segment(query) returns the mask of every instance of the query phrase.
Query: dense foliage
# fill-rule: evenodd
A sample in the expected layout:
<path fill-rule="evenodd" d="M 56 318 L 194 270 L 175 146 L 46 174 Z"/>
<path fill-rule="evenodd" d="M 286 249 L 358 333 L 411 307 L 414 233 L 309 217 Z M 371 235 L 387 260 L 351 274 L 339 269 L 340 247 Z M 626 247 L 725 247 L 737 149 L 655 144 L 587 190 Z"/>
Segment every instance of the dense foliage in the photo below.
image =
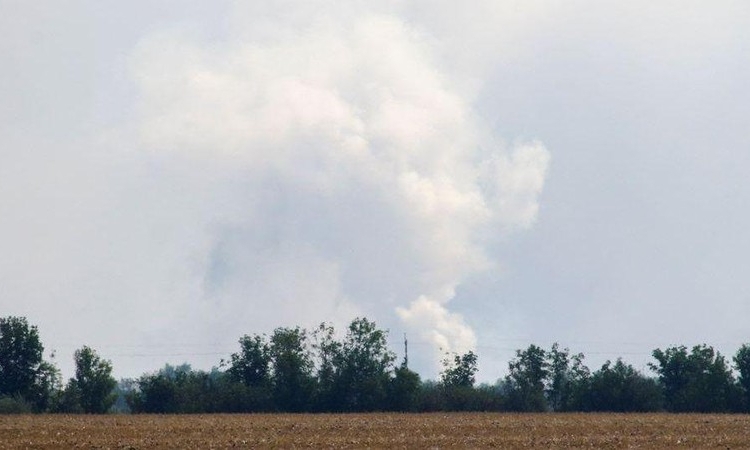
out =
<path fill-rule="evenodd" d="M 166 367 L 137 379 L 114 380 L 111 363 L 87 345 L 75 352 L 76 375 L 63 387 L 56 365 L 42 359 L 43 349 L 37 328 L 29 325 L 24 317 L 0 318 L 0 413 L 47 412 L 102 413 L 110 411 L 142 413 L 279 412 L 430 411 L 599 411 L 750 412 L 750 343 L 742 346 L 730 362 L 708 345 L 654 349 L 649 367 L 655 376 L 645 375 L 620 359 L 608 361 L 593 373 L 584 363 L 584 356 L 554 344 L 549 350 L 533 345 L 518 351 L 509 363 L 507 375 L 496 383 L 476 385 L 478 357 L 474 352 L 446 355 L 438 381 L 424 380 L 408 367 L 407 359 L 397 366 L 395 354 L 389 350 L 386 331 L 377 328 L 376 324 L 364 318 L 354 319 L 340 339 L 331 325 L 323 324 L 312 332 L 301 328 L 277 328 L 270 336 L 254 334 L 240 337 L 238 351 L 209 372 L 193 369 L 187 364 Z"/>
<path fill-rule="evenodd" d="M 75 366 L 75 377 L 70 379 L 63 393 L 63 399 L 60 403 L 60 410 L 72 412 L 97 413 L 105 413 L 111 408 L 116 399 L 113 392 L 117 382 L 111 375 L 112 367 L 110 362 L 101 358 L 95 351 L 87 346 L 85 346 L 75 352 L 74 356 Z"/>
<path fill-rule="evenodd" d="M 25 318 L 17 317 L 0 318 L 0 408 L 9 412 L 43 411 L 49 409 L 54 394 L 59 384 L 59 374 L 54 366 L 42 358 L 44 348 L 41 342 L 37 328 L 29 325 Z"/>

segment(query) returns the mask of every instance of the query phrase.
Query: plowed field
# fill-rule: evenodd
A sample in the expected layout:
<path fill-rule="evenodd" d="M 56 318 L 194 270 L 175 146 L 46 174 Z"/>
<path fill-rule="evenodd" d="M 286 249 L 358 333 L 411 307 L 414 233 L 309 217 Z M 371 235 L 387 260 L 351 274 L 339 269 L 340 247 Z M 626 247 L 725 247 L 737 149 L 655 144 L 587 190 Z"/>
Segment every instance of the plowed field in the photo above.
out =
<path fill-rule="evenodd" d="M 102 448 L 125 449 L 158 448 L 323 448 L 509 448 L 719 448 L 723 449 L 750 448 L 750 416 L 738 415 L 600 414 L 483 414 L 432 414 L 270 415 L 207 415 L 161 416 L 155 415 L 61 416 L 0 416 L 0 448 Z"/>

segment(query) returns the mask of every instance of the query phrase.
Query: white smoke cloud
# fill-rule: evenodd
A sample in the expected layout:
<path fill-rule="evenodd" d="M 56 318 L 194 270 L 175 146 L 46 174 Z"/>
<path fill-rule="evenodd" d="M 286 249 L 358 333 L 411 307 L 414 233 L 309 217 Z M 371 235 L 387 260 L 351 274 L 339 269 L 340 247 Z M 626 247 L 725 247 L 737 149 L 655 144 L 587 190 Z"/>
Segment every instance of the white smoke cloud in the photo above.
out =
<path fill-rule="evenodd" d="M 747 3 L 599 2 L 391 0 L 377 2 L 316 0 L 183 2 L 138 0 L 99 7 L 93 2 L 15 3 L 0 14 L 0 98 L 0 309 L 37 323 L 48 350 L 55 349 L 65 377 L 71 375 L 73 350 L 86 343 L 113 360 L 117 376 L 136 376 L 165 363 L 189 362 L 206 369 L 233 350 L 241 333 L 265 332 L 277 325 L 312 325 L 321 320 L 344 321 L 363 313 L 398 335 L 408 326 L 410 344 L 419 344 L 418 331 L 436 347 L 471 345 L 475 328 L 480 346 L 508 338 L 542 341 L 598 336 L 613 323 L 625 335 L 690 340 L 694 319 L 687 316 L 671 329 L 641 320 L 645 310 L 657 319 L 670 298 L 698 307 L 721 288 L 727 311 L 747 310 L 741 283 L 743 229 L 744 161 L 736 149 L 747 147 L 743 118 L 747 117 Z M 497 236 L 527 227 L 536 220 L 549 154 L 534 136 L 554 143 L 563 166 L 545 216 L 548 226 L 532 239 L 508 247 L 492 243 Z M 717 341 L 733 342 L 743 337 L 743 323 L 727 319 L 713 327 Z M 481 353 L 482 371 L 490 379 L 505 369 L 504 353 Z M 502 260 L 501 248 L 509 250 L 511 272 L 504 283 L 495 271 L 479 273 Z M 577 239 L 582 235 L 610 253 L 629 256 L 605 262 Z M 609 223 L 589 220 L 591 214 L 619 204 Z M 725 270 L 700 271 L 693 258 Z M 704 239 L 718 225 L 729 227 L 714 239 Z M 546 267 L 541 283 L 535 270 L 541 260 Z M 589 296 L 608 300 L 593 308 Z M 672 276 L 653 277 L 672 266 Z M 505 145 L 521 135 L 529 141 Z"/>
<path fill-rule="evenodd" d="M 405 325 L 443 351 L 466 351 L 477 343 L 472 327 L 448 307 L 457 286 L 468 276 L 490 266 L 491 260 L 483 249 L 492 234 L 532 225 L 549 163 L 549 154 L 540 142 L 521 143 L 506 150 L 473 112 L 471 102 L 435 59 L 434 38 L 396 16 L 359 6 L 333 14 L 307 10 L 288 18 L 238 8 L 233 31 L 218 42 L 197 39 L 179 31 L 152 35 L 141 41 L 130 62 L 140 92 L 139 125 L 142 147 L 170 158 L 197 161 L 215 185 L 230 184 L 232 195 L 214 199 L 224 206 L 200 219 L 210 235 L 205 249 L 202 302 L 196 314 L 224 323 L 304 323 L 351 318 L 353 314 L 368 314 L 389 325 L 395 312 Z"/>

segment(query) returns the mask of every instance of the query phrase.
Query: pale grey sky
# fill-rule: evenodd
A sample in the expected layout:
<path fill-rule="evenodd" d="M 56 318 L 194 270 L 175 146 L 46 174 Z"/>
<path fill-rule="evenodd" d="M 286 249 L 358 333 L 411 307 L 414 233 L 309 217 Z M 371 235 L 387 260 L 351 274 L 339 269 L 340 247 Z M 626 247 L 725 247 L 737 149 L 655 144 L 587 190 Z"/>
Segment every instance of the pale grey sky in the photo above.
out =
<path fill-rule="evenodd" d="M 652 348 L 708 342 L 729 355 L 750 338 L 749 240 L 750 160 L 750 6 L 745 2 L 570 2 L 480 1 L 470 3 L 393 0 L 382 2 L 285 1 L 281 2 L 117 1 L 31 2 L 0 0 L 0 312 L 4 315 L 24 315 L 35 325 L 66 376 L 71 374 L 73 350 L 88 344 L 113 361 L 117 376 L 136 376 L 170 362 L 208 368 L 235 350 L 238 336 L 296 324 L 310 327 L 326 319 L 342 327 L 356 315 L 365 315 L 389 329 L 396 350 L 404 332 L 411 338 L 410 357 L 423 376 L 434 376 L 439 349 L 478 350 L 483 381 L 502 377 L 515 348 L 556 342 L 587 354 L 591 367 L 618 355 L 642 368 Z"/>

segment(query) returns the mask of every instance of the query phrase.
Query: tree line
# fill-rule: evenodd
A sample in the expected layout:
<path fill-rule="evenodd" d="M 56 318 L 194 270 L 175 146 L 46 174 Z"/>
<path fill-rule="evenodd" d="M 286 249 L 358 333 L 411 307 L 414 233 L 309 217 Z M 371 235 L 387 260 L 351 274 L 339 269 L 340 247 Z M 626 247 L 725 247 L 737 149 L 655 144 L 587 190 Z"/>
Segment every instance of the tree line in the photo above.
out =
<path fill-rule="evenodd" d="M 104 413 L 108 412 L 163 413 L 261 412 L 474 411 L 601 411 L 624 412 L 668 411 L 673 412 L 750 412 L 750 344 L 741 345 L 731 362 L 708 345 L 678 346 L 653 350 L 649 375 L 641 372 L 619 358 L 592 372 L 584 363 L 584 354 L 574 354 L 556 344 L 547 349 L 533 345 L 517 351 L 508 365 L 508 374 L 493 384 L 476 384 L 478 357 L 474 352 L 447 355 L 442 362 L 443 369 L 437 380 L 423 380 L 388 348 L 387 333 L 365 318 L 353 319 L 342 338 L 337 338 L 333 327 L 324 323 L 314 330 L 278 327 L 270 336 L 255 334 L 240 337 L 238 351 L 209 371 L 195 370 L 188 365 L 168 366 L 135 379 L 114 380 L 111 363 L 87 345 L 74 352 L 75 375 L 64 383 L 56 366 L 43 358 L 43 348 L 37 328 L 22 317 L 0 318 L 0 412 Z"/>

